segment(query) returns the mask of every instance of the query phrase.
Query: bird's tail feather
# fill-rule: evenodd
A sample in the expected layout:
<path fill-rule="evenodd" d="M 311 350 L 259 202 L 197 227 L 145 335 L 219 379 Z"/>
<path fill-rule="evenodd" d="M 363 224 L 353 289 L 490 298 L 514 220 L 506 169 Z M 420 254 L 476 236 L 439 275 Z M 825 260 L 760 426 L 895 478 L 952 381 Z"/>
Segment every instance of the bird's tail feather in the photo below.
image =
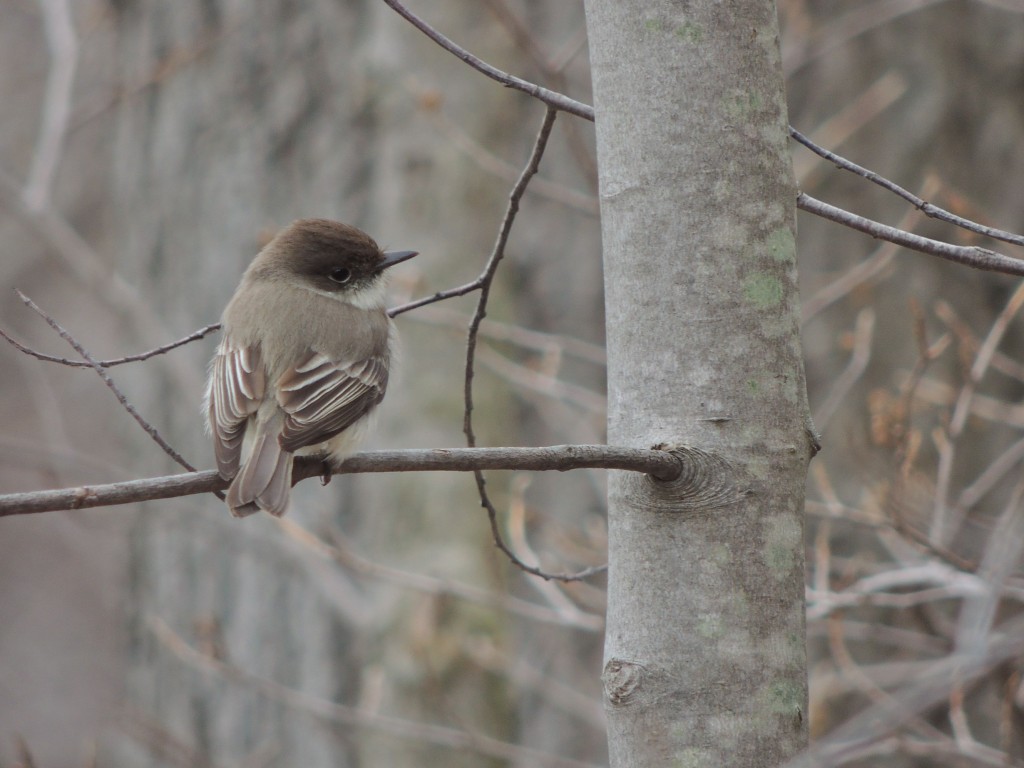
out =
<path fill-rule="evenodd" d="M 287 512 L 292 481 L 293 454 L 281 449 L 275 433 L 260 430 L 256 436 L 244 465 L 228 489 L 226 501 L 235 517 L 247 516 L 263 509 L 279 518 Z"/>

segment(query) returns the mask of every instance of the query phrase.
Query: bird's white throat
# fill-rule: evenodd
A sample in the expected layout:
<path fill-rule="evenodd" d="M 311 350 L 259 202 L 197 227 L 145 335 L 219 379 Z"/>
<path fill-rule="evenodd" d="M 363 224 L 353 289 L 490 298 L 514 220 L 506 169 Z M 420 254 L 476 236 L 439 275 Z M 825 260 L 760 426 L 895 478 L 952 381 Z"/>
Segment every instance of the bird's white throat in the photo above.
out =
<path fill-rule="evenodd" d="M 384 309 L 387 288 L 386 281 L 382 276 L 379 276 L 368 285 L 353 291 L 345 291 L 333 292 L 325 291 L 309 285 L 303 285 L 302 287 L 317 294 L 340 302 L 349 304 L 359 309 L 368 310 Z"/>

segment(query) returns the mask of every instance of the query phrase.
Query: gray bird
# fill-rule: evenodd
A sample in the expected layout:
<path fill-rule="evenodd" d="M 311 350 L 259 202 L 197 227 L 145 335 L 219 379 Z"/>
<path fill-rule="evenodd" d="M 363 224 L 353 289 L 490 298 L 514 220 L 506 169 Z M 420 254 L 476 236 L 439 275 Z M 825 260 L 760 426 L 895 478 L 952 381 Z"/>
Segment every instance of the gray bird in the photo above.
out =
<path fill-rule="evenodd" d="M 222 340 L 211 363 L 205 403 L 219 474 L 231 482 L 226 500 L 234 516 L 245 516 L 263 509 L 278 517 L 288 511 L 294 455 L 316 455 L 335 466 L 356 448 L 387 388 L 393 327 L 385 307 L 385 270 L 418 254 L 414 251 L 383 252 L 371 237 L 355 227 L 324 219 L 304 219 L 292 223 L 263 248 L 247 269 L 222 318 Z"/>

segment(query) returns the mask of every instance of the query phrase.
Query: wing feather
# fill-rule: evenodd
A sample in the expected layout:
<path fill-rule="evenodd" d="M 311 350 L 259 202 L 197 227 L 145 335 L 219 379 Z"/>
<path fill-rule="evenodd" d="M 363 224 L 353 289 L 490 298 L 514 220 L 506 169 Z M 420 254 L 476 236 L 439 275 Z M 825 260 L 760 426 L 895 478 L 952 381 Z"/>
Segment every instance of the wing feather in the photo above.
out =
<path fill-rule="evenodd" d="M 388 370 L 385 358 L 375 357 L 351 363 L 333 361 L 323 353 L 311 352 L 310 356 L 288 370 L 277 382 L 277 396 L 279 405 L 287 413 L 279 440 L 283 450 L 294 452 L 300 448 L 325 442 L 356 422 L 383 399 L 387 384 Z"/>
<path fill-rule="evenodd" d="M 220 475 L 226 479 L 233 478 L 238 472 L 244 435 L 249 417 L 256 412 L 265 395 L 266 377 L 258 347 L 236 347 L 232 345 L 230 339 L 226 338 L 218 348 L 213 360 L 208 418 L 214 439 L 215 455 Z"/>

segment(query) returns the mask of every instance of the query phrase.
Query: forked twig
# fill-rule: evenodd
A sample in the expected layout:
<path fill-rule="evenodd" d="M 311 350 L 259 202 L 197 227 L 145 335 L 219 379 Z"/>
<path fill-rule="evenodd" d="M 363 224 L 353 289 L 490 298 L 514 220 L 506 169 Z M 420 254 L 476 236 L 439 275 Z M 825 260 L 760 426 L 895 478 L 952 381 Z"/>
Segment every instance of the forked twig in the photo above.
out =
<path fill-rule="evenodd" d="M 549 105 L 540 127 L 529 159 L 511 192 L 505 214 L 494 246 L 483 271 L 478 279 L 480 294 L 475 312 L 469 326 L 467 337 L 464 395 L 465 404 L 463 429 L 469 448 L 476 447 L 476 438 L 472 423 L 473 399 L 473 382 L 475 370 L 476 348 L 480 326 L 485 316 L 491 286 L 498 267 L 504 255 L 509 235 L 519 209 L 519 203 L 532 177 L 536 174 L 558 111 Z M 593 567 L 573 574 L 552 574 L 522 561 L 512 550 L 503 538 L 497 518 L 497 511 L 486 490 L 486 482 L 482 470 L 474 469 L 474 475 L 482 505 L 487 511 L 493 538 L 496 546 L 521 570 L 548 580 L 576 581 L 604 571 L 606 566 Z"/>
<path fill-rule="evenodd" d="M 50 327 L 75 349 L 111 390 L 122 406 L 154 441 L 177 463 L 193 473 L 197 470 L 190 464 L 164 440 L 157 430 L 143 418 L 120 390 L 116 384 L 103 368 L 81 344 L 53 318 L 43 310 L 27 296 L 19 290 L 15 290 L 22 302 L 45 320 Z"/>

